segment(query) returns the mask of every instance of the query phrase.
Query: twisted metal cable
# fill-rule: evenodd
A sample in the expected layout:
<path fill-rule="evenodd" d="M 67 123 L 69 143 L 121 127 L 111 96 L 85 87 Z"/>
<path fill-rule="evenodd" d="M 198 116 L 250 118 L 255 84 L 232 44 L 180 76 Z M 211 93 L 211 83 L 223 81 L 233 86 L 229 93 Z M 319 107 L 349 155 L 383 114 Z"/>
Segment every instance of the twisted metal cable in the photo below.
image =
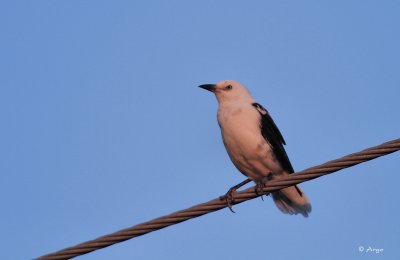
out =
<path fill-rule="evenodd" d="M 161 229 L 181 222 L 207 214 L 227 207 L 226 201 L 217 198 L 207 202 L 148 221 L 92 240 L 67 248 L 61 250 L 57 252 L 42 256 L 36 259 L 46 260 L 67 259 L 82 255 L 117 243 Z M 297 184 L 317 178 L 376 158 L 400 150 L 400 139 L 396 139 L 377 146 L 330 161 L 321 165 L 310 168 L 294 174 L 289 175 L 279 180 L 274 180 L 268 181 L 263 189 L 263 193 L 268 193 Z M 242 191 L 235 193 L 235 199 L 232 205 L 238 204 L 243 202 L 260 196 L 260 194 L 256 194 L 255 187 L 251 187 Z"/>

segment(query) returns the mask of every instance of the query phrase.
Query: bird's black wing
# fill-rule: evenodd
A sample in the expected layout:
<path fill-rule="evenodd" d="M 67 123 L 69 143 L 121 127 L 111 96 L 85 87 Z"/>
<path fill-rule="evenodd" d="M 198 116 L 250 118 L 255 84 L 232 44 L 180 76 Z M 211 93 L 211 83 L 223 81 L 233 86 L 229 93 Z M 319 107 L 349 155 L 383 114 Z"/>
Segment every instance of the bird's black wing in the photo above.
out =
<path fill-rule="evenodd" d="M 291 173 L 295 172 L 294 171 L 283 145 L 286 145 L 285 141 L 281 133 L 273 120 L 266 109 L 261 105 L 257 103 L 251 104 L 257 109 L 261 116 L 261 132 L 263 136 L 269 143 L 271 145 L 276 157 L 285 171 Z"/>

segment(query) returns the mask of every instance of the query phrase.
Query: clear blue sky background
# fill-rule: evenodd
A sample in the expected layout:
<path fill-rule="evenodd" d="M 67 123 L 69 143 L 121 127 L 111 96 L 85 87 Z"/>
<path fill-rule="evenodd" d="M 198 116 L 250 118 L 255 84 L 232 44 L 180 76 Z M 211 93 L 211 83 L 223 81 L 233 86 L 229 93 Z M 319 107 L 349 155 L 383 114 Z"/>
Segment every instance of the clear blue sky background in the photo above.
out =
<path fill-rule="evenodd" d="M 233 78 L 246 85 L 258 101 L 268 108 L 286 139 L 288 155 L 297 171 L 399 137 L 400 53 L 400 3 L 396 1 L 361 1 L 164 1 L 50 1 L 2 1 L 0 5 L 0 119 L 0 164 L 1 242 L 0 259 L 31 259 L 216 197 L 243 179 L 229 160 L 222 143 L 216 119 L 217 102 L 214 97 L 196 86 Z M 278 211 L 269 197 L 265 202 L 257 199 L 235 206 L 236 215 L 224 210 L 143 236 L 81 257 L 83 259 L 400 259 L 399 154 L 397 153 L 309 182 L 302 184 L 314 207 L 310 218 L 285 215 Z M 385 249 L 381 254 L 359 253 L 359 246 Z"/>

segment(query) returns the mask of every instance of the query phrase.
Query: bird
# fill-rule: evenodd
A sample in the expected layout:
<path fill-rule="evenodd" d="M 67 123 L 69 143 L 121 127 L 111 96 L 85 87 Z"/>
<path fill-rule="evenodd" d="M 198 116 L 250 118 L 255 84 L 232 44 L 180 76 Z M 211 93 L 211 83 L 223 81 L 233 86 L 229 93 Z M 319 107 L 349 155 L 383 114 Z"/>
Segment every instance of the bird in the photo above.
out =
<path fill-rule="evenodd" d="M 289 159 L 284 147 L 286 143 L 280 131 L 267 110 L 263 106 L 256 102 L 246 87 L 240 83 L 233 80 L 224 80 L 214 84 L 203 84 L 198 87 L 214 93 L 219 104 L 217 114 L 218 123 L 220 127 L 223 143 L 231 160 L 234 165 L 247 179 L 240 183 L 230 188 L 224 197 L 231 211 L 233 212 L 231 205 L 234 200 L 233 194 L 239 188 L 252 181 L 256 183 L 256 192 L 259 193 L 267 182 L 271 180 L 278 180 L 294 172 L 293 167 Z M 298 214 L 307 217 L 311 211 L 311 205 L 305 193 L 296 185 L 294 185 L 271 193 L 273 200 L 280 211 L 289 215 Z"/>

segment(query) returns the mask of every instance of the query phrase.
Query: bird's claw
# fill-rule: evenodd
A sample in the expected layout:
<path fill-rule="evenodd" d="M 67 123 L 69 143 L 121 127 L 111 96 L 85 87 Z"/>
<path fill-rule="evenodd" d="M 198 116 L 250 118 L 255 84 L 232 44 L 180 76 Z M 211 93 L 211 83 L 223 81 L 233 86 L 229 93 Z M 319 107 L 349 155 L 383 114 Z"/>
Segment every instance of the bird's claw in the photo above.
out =
<path fill-rule="evenodd" d="M 264 184 L 261 180 L 260 182 L 257 182 L 255 188 L 255 192 L 257 196 L 262 195 L 263 195 L 263 190 Z"/>
<path fill-rule="evenodd" d="M 225 200 L 227 206 L 232 213 L 237 213 L 233 210 L 232 205 L 233 201 L 234 203 L 234 198 L 233 193 L 237 192 L 236 191 L 236 189 L 232 188 L 230 188 L 227 193 L 223 196 L 220 197 L 220 200 Z"/>
<path fill-rule="evenodd" d="M 261 198 L 264 202 L 263 196 L 265 195 L 268 196 L 268 193 L 264 193 L 263 190 L 264 186 L 265 188 L 265 182 L 263 181 L 261 181 L 256 183 L 255 192 L 257 196 L 261 196 Z"/>

